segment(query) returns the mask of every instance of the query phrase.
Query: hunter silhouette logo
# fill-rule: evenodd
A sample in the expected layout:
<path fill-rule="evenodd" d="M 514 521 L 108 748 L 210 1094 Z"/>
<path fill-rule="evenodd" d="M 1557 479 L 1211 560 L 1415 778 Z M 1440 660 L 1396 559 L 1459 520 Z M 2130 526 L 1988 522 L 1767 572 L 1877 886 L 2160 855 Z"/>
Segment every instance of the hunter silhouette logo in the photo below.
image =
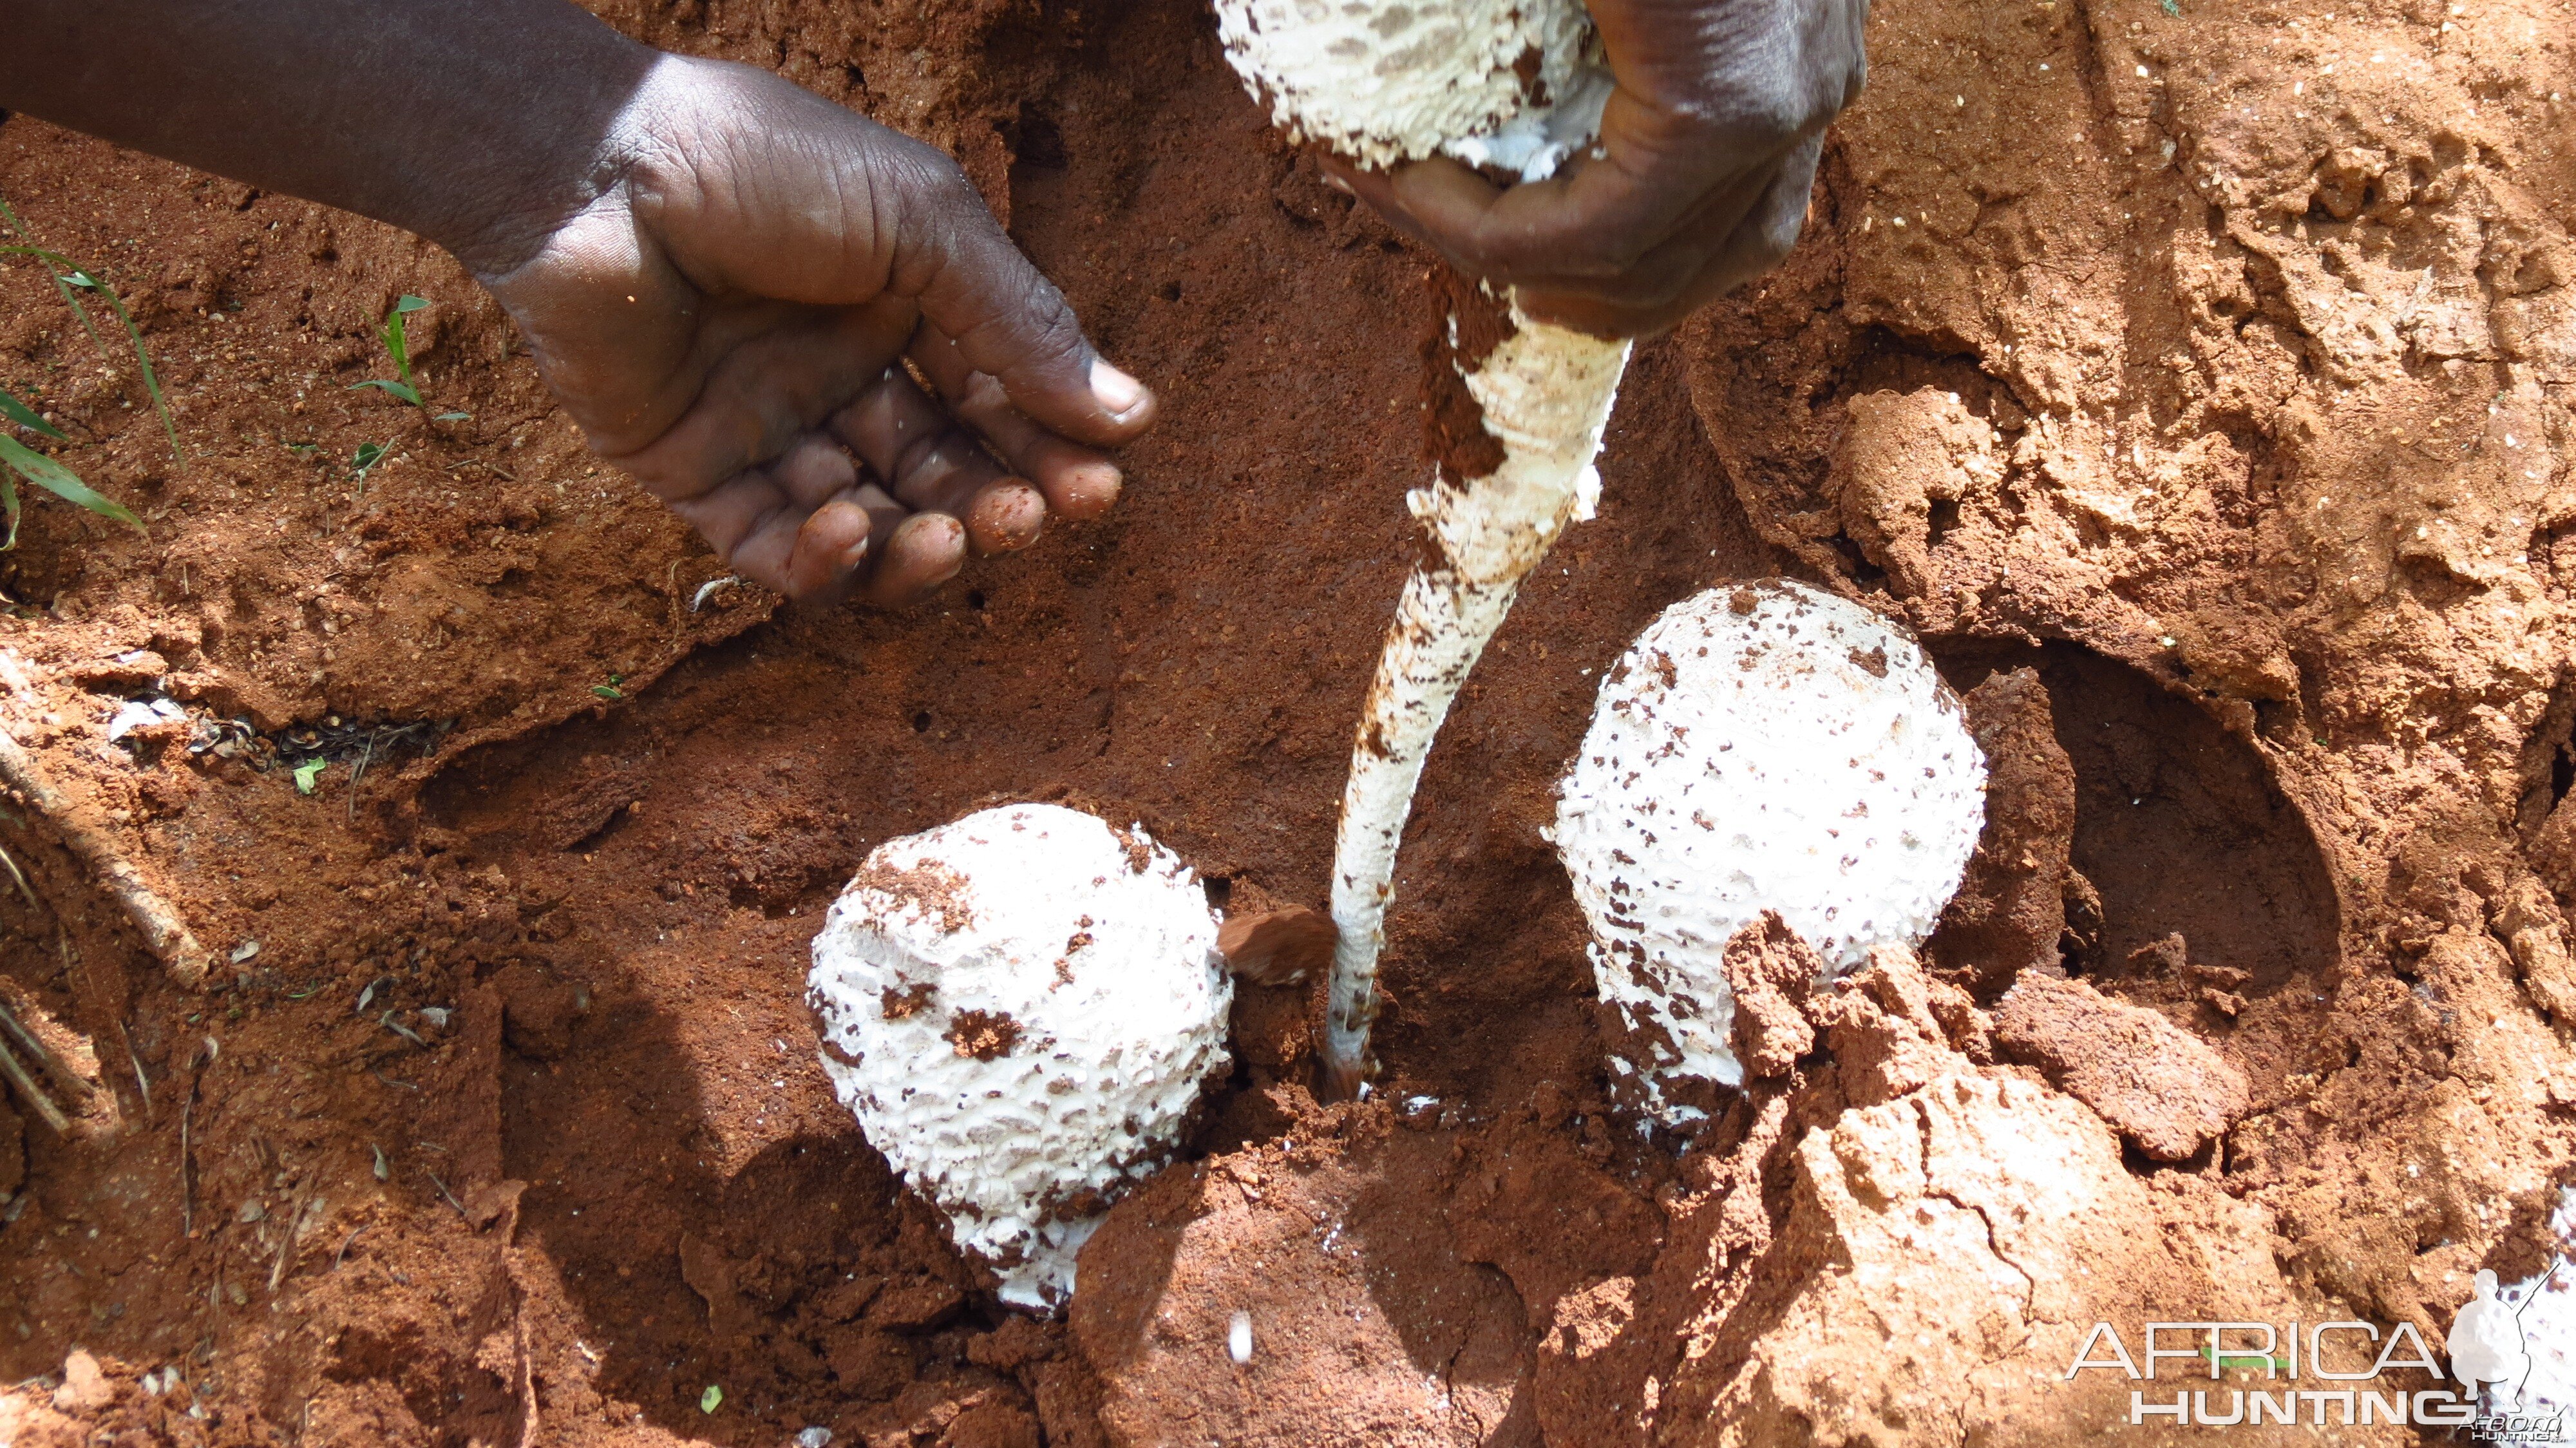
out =
<path fill-rule="evenodd" d="M 2444 1343 L 2454 1375 L 2473 1397 L 2485 1393 L 2499 1401 L 2518 1404 L 2532 1367 L 2522 1315 L 2555 1281 L 2568 1264 L 2563 1256 L 2554 1257 L 2549 1269 L 2519 1291 L 2518 1300 L 2509 1303 L 2500 1297 L 2497 1274 L 2486 1268 L 2475 1273 L 2475 1295 L 2459 1312 Z"/>
<path fill-rule="evenodd" d="M 2517 1310 L 2497 1298 L 2498 1278 L 2491 1269 L 2480 1269 L 2475 1276 L 2475 1297 L 2457 1315 L 2445 1343 L 2454 1376 L 2476 1394 L 2485 1385 L 2509 1385 L 2518 1390 L 2530 1367 L 2524 1335 Z"/>

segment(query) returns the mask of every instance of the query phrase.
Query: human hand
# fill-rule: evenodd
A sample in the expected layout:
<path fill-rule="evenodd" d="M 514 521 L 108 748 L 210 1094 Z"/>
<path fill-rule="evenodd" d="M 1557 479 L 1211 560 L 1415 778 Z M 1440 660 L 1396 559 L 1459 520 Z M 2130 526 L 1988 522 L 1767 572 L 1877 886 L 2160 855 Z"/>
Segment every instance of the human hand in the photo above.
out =
<path fill-rule="evenodd" d="M 1157 404 L 1148 389 L 1099 358 L 1061 295 L 1010 242 L 952 159 L 758 69 L 664 55 L 625 106 L 606 148 L 606 185 L 521 260 L 481 278 L 523 329 L 547 381 L 596 449 L 689 521 L 737 574 L 798 599 L 833 599 L 852 589 L 872 604 L 901 606 L 955 575 L 968 553 L 1005 553 L 1035 541 L 1049 516 L 1095 518 L 1117 498 L 1122 474 L 1100 451 L 1150 427 Z M 461 254 L 529 252 L 496 242 Z"/>
<path fill-rule="evenodd" d="M 1776 265 L 1796 242 L 1811 191 L 1825 125 L 1861 92 L 1866 67 L 1862 41 L 1868 0 L 1589 0 L 1617 85 L 1602 119 L 1601 140 L 1546 181 L 1496 188 L 1468 167 L 1441 157 L 1377 174 L 1329 161 L 1341 179 L 1408 235 L 1438 250 L 1462 271 L 1517 288 L 1520 305 L 1533 316 L 1601 335 L 1646 335 L 1668 329 L 1698 307 Z"/>

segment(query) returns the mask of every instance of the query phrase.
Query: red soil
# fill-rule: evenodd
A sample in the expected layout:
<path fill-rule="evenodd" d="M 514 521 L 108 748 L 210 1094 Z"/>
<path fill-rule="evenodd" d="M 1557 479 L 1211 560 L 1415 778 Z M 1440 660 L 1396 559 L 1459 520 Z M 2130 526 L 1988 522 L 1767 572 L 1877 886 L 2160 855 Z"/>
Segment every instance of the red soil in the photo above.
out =
<path fill-rule="evenodd" d="M 1415 539 L 1400 497 L 1424 478 L 1419 367 L 1430 267 L 1269 133 L 1187 2 L 685 0 L 602 8 L 652 43 L 752 60 L 952 149 L 1104 342 L 1166 396 L 1115 514 L 969 572 L 915 614 L 794 613 L 738 585 L 656 505 L 587 459 L 494 309 L 446 258 L 380 228 L 15 120 L 0 129 L 0 196 L 135 303 L 192 452 L 175 466 L 127 360 L 107 366 L 31 267 L 0 267 L 0 385 L 36 394 L 75 437 L 65 460 L 148 518 L 148 541 L 40 498 L 0 572 L 0 721 L 232 965 L 202 994 L 178 988 L 39 818 L 0 816 L 34 899 L 0 890 L 0 991 L 97 1084 L 68 1139 L 1 1108 L 0 1375 L 0 1441 L 291 1444 L 780 1442 L 811 1424 L 864 1444 L 1906 1442 L 2089 1440 L 2115 1412 L 2102 1390 L 2050 1386 L 2096 1316 L 2371 1317 L 2439 1336 L 2479 1266 L 2527 1276 L 2576 1144 L 2568 679 L 2576 179 L 2565 19 L 2552 0 L 2300 10 L 1902 0 L 1877 11 L 1870 96 L 1837 130 L 1806 242 L 1779 274 L 1639 352 L 1607 442 L 1603 508 L 1533 578 L 1434 751 L 1398 874 L 1374 1100 L 1321 1110 L 1306 1093 L 1307 987 L 1242 992 L 1236 1069 L 1190 1155 L 1112 1214 L 1068 1324 L 1002 1313 L 828 1094 L 800 1000 L 806 940 L 869 848 L 1000 798 L 1066 798 L 1151 829 L 1247 911 L 1321 900 L 1351 727 Z M 2028 961 L 1936 938 L 1933 980 L 1900 958 L 1803 1002 L 1780 1064 L 1682 1159 L 1609 1115 L 1581 921 L 1541 830 L 1603 665 L 1665 604 L 1711 582 L 1787 573 L 1850 592 L 1916 627 L 1962 689 L 2031 668 L 1995 730 L 2020 800 L 1978 864 L 2000 937 L 2061 908 L 2056 967 L 2200 1040 L 2248 1091 L 2220 1141 L 2162 1165 L 1995 1042 L 1985 1011 Z M 105 715 L 161 678 L 175 697 L 334 761 L 305 798 L 271 750 L 191 753 L 179 724 L 106 743 Z M 370 391 L 373 323 L 405 292 L 439 424 Z M 1223 1353 L 1233 1311 L 1254 1317 L 1252 1362 Z M 394 439 L 361 486 L 351 451 Z"/>

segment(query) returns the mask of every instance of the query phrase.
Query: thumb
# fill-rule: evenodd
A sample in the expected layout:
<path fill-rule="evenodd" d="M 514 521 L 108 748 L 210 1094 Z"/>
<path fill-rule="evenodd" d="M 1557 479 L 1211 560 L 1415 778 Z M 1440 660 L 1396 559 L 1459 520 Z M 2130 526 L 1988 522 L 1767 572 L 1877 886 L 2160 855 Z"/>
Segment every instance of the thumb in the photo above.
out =
<path fill-rule="evenodd" d="M 917 204 L 897 231 L 891 289 L 916 299 L 925 320 L 946 336 L 971 369 L 994 376 L 1021 413 L 1068 438 L 1099 446 L 1115 446 L 1143 432 L 1154 420 L 1158 400 L 1141 382 L 1099 356 L 1063 295 L 1009 239 L 955 162 L 939 155 L 945 175 L 937 183 L 900 189 Z"/>

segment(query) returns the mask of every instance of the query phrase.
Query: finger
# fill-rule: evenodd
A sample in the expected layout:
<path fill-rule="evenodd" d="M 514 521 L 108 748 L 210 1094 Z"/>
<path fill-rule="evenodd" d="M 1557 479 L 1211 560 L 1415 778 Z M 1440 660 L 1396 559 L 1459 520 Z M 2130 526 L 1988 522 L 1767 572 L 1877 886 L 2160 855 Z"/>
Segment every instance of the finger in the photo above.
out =
<path fill-rule="evenodd" d="M 754 469 L 741 472 L 696 497 L 675 501 L 669 506 L 696 530 L 718 556 L 732 566 L 744 541 L 789 504 L 784 492 L 764 470 Z"/>
<path fill-rule="evenodd" d="M 915 326 L 911 307 L 901 301 L 882 299 L 860 306 L 781 315 L 772 328 L 735 344 L 711 365 L 689 409 L 657 439 L 632 453 L 609 457 L 665 501 L 676 502 L 725 483 L 744 470 L 769 463 L 883 370 L 900 352 Z"/>
<path fill-rule="evenodd" d="M 786 594 L 804 602 L 829 602 L 839 597 L 849 586 L 868 553 L 872 521 L 867 510 L 857 500 L 855 487 L 811 510 L 797 531 L 786 567 Z"/>
<path fill-rule="evenodd" d="M 979 557 L 1015 551 L 1033 544 L 1044 531 L 1048 508 L 1043 494 L 1024 479 L 1004 477 L 983 488 L 970 503 L 964 519 L 973 550 Z"/>
<path fill-rule="evenodd" d="M 835 438 L 827 432 L 815 431 L 798 438 L 768 469 L 771 475 L 798 510 L 812 513 L 830 500 L 858 486 L 857 466 Z"/>
<path fill-rule="evenodd" d="M 927 147 L 914 146 L 900 154 L 918 174 L 897 185 L 893 193 L 914 213 L 897 232 L 897 251 L 890 279 L 894 291 L 917 299 L 923 313 L 951 338 L 972 367 L 995 376 L 1021 410 L 1044 425 L 1079 441 L 1109 447 L 1142 433 L 1154 420 L 1157 403 L 1150 389 L 1097 354 L 1060 291 L 1010 242 L 954 161 Z"/>
<path fill-rule="evenodd" d="M 1072 521 L 1086 521 L 1105 513 L 1123 489 L 1123 472 L 1103 454 L 1072 442 L 1034 422 L 1014 406 L 998 379 L 973 369 L 946 336 L 925 323 L 908 352 L 937 390 L 953 414 L 981 434 L 984 440 L 1010 467 L 1036 485 L 1053 511 Z"/>
<path fill-rule="evenodd" d="M 901 369 L 892 369 L 832 418 L 830 426 L 904 505 L 915 510 L 938 511 L 965 518 L 978 491 L 1005 475 L 1000 465 L 984 453 L 972 436 L 956 425 Z"/>
<path fill-rule="evenodd" d="M 883 554 L 860 590 L 865 601 L 883 608 L 904 607 L 955 576 L 965 563 L 967 542 L 964 526 L 956 519 L 941 513 L 916 513 L 902 522 L 885 542 Z"/>
<path fill-rule="evenodd" d="M 792 594 L 788 565 L 797 533 L 808 513 L 794 506 L 781 485 L 766 469 L 746 469 L 697 498 L 672 502 L 672 509 L 695 527 L 734 574 L 781 593 Z"/>
<path fill-rule="evenodd" d="M 847 586 L 851 572 L 868 559 L 870 533 L 891 532 L 903 519 L 903 511 L 888 498 L 882 511 L 872 510 L 865 495 L 873 488 L 853 488 L 813 509 L 798 506 L 779 479 L 766 469 L 744 471 L 701 497 L 671 504 L 675 512 L 693 525 L 735 574 L 792 598 L 803 600 L 835 598 Z"/>
<path fill-rule="evenodd" d="M 1660 296 L 1655 287 L 1644 286 L 1627 298 L 1579 286 L 1570 288 L 1522 287 L 1514 295 L 1525 312 L 1542 320 L 1603 336 L 1652 336 L 1671 329 L 1694 311 L 1774 268 L 1796 247 L 1810 204 L 1822 142 L 1818 136 L 1799 148 L 1768 181 L 1759 200 L 1714 247 L 1674 243 L 1641 265 L 1641 279 L 1670 263 L 1694 269 L 1681 283 Z"/>

